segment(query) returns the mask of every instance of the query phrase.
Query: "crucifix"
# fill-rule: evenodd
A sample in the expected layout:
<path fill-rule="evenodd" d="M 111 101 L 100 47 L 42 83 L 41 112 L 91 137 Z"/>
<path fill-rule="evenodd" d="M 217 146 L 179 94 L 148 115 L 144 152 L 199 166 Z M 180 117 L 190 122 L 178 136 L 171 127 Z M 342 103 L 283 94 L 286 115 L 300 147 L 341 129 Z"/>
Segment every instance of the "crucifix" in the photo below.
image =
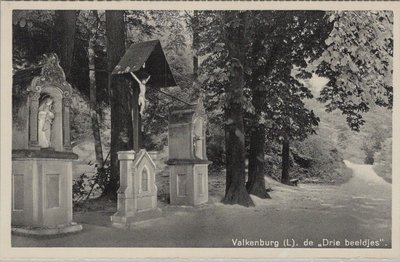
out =
<path fill-rule="evenodd" d="M 150 78 L 150 76 L 141 80 L 139 78 L 136 73 L 130 72 L 131 75 L 135 80 L 138 83 L 137 87 L 133 85 L 132 94 L 131 106 L 132 128 L 132 134 L 133 150 L 138 151 L 141 147 L 141 138 L 142 126 L 141 119 L 143 116 L 146 105 L 146 100 L 145 96 L 146 90 L 146 85 Z"/>
<path fill-rule="evenodd" d="M 141 82 L 139 79 L 133 72 L 130 72 L 130 73 L 137 82 L 139 86 L 139 91 L 140 89 L 138 100 L 138 104 L 140 108 L 140 115 L 143 116 L 143 114 L 146 104 L 145 94 L 146 92 L 146 85 L 149 80 L 151 76 L 150 74 L 145 80 L 144 78 Z"/>
<path fill-rule="evenodd" d="M 132 123 L 130 133 L 131 148 L 137 152 L 141 149 L 141 141 L 142 131 L 141 118 L 144 117 L 146 108 L 146 99 L 145 97 L 149 82 L 150 80 L 152 82 L 151 86 L 155 88 L 154 90 L 164 93 L 160 88 L 166 87 L 177 86 L 169 66 L 159 40 L 151 40 L 132 44 L 127 50 L 113 70 L 111 74 L 116 75 L 129 74 L 132 95 L 128 104 L 131 115 Z M 130 78 L 133 77 L 134 81 Z"/>

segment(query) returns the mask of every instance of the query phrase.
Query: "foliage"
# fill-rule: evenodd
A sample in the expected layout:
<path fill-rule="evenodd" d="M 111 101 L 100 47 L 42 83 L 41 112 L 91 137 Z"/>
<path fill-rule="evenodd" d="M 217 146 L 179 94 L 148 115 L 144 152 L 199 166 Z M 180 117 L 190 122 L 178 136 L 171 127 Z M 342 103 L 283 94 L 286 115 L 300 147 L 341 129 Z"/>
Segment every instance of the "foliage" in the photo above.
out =
<path fill-rule="evenodd" d="M 307 109 L 302 100 L 312 98 L 312 93 L 301 79 L 312 77 L 305 69 L 307 65 L 307 61 L 316 57 L 322 52 L 324 46 L 322 42 L 329 29 L 323 22 L 324 12 L 314 11 L 275 11 L 273 12 L 257 12 L 252 27 L 252 31 L 255 38 L 254 42 L 260 44 L 251 44 L 250 49 L 248 68 L 249 87 L 253 93 L 253 103 L 257 109 L 256 124 L 265 125 L 268 129 L 268 137 L 279 140 L 286 139 L 302 140 L 310 133 L 315 133 L 314 129 L 318 124 L 319 120 L 312 110 Z M 264 97 L 264 102 L 261 106 L 255 103 L 255 95 Z M 260 26 L 264 26 L 266 30 L 264 35 L 257 30 Z"/>
<path fill-rule="evenodd" d="M 25 125 L 26 121 L 26 119 L 22 119 L 19 114 L 20 110 L 25 107 L 27 106 L 26 103 L 27 99 L 28 99 L 26 86 L 24 85 L 17 85 L 13 87 L 12 92 L 12 116 L 13 126 L 17 128 L 21 128 Z"/>
<path fill-rule="evenodd" d="M 294 160 L 297 164 L 292 173 L 296 176 L 302 177 L 304 182 L 332 183 L 334 184 L 343 182 L 350 177 L 342 177 L 344 166 L 343 159 L 337 148 L 337 145 L 333 144 L 331 139 L 329 136 L 321 135 L 311 135 L 303 141 L 296 141 L 291 149 L 292 154 L 295 155 Z M 298 158 L 303 158 L 310 162 L 310 166 L 305 167 L 300 165 Z"/>
<path fill-rule="evenodd" d="M 146 93 L 146 98 L 149 102 L 142 118 L 142 129 L 143 146 L 148 150 L 160 150 L 167 145 L 168 117 L 170 107 L 182 105 L 182 102 L 177 101 L 169 96 L 180 98 L 184 101 L 191 101 L 191 93 L 188 88 L 180 87 L 172 87 L 162 90 L 170 96 L 158 92 L 157 87 L 150 87 Z"/>
<path fill-rule="evenodd" d="M 358 131 L 360 127 L 365 122 L 362 118 L 362 114 L 370 109 L 374 103 L 386 107 L 391 108 L 393 100 L 392 66 L 393 62 L 393 13 L 389 11 L 336 11 L 329 13 L 327 19 L 334 23 L 334 27 L 325 42 L 328 46 L 319 60 L 315 61 L 314 66 L 318 65 L 317 73 L 328 78 L 329 82 L 323 89 L 320 96 L 320 100 L 325 103 L 327 111 L 339 110 L 346 115 L 346 119 L 351 129 Z"/>
<path fill-rule="evenodd" d="M 376 156 L 380 154 L 383 149 L 383 145 L 386 140 L 392 137 L 392 123 L 391 110 L 384 108 L 380 108 L 376 107 L 371 109 L 368 114 L 363 117 L 366 121 L 365 125 L 360 129 L 360 135 L 364 138 L 360 149 L 365 153 L 365 157 L 364 164 L 374 164 L 375 162 Z"/>
<path fill-rule="evenodd" d="M 365 146 L 373 153 L 374 157 L 377 156 L 382 149 L 378 149 L 380 144 L 388 138 L 392 137 L 392 110 L 378 106 L 372 106 L 370 110 L 363 115 L 363 119 L 365 120 L 365 124 L 359 128 L 359 132 L 354 132 L 348 125 L 346 121 L 346 116 L 342 115 L 340 111 L 326 112 L 325 110 L 325 106 L 315 99 L 306 101 L 306 106 L 314 110 L 321 120 L 320 124 L 317 131 L 318 135 L 324 139 L 329 144 L 323 145 L 328 148 L 332 146 L 338 150 L 343 159 L 360 164 L 364 164 L 366 155 Z M 373 150 L 374 145 L 378 146 Z"/>
<path fill-rule="evenodd" d="M 245 73 L 245 85 L 244 96 L 238 98 L 243 105 L 243 109 L 246 113 L 246 140 L 249 140 L 249 133 L 253 138 L 253 132 L 263 132 L 256 137 L 263 137 L 265 132 L 270 140 L 280 141 L 285 140 L 303 140 L 310 134 L 314 133 L 319 120 L 312 110 L 307 109 L 303 101 L 313 95 L 301 79 L 312 77 L 310 73 L 305 70 L 310 59 L 314 59 L 321 54 L 325 45 L 323 41 L 328 34 L 331 27 L 323 21 L 325 13 L 320 11 L 252 11 L 247 17 L 245 27 L 246 34 L 242 41 L 246 51 L 243 65 Z M 199 54 L 203 56 L 200 79 L 205 90 L 205 95 L 210 102 L 206 105 L 210 112 L 218 112 L 218 108 L 227 107 L 223 103 L 226 99 L 226 89 L 229 85 L 230 72 L 228 71 L 230 60 L 230 43 L 224 43 L 222 11 L 207 12 L 198 12 L 199 17 L 198 22 L 200 44 L 199 45 Z M 213 115 L 209 122 L 217 122 L 220 126 L 227 123 L 222 111 Z M 240 25 L 240 20 L 234 19 L 224 26 L 231 26 L 237 30 Z M 215 148 L 209 143 L 212 149 L 223 152 L 223 148 Z M 253 155 L 263 154 L 263 152 L 254 152 L 249 148 Z M 262 170 L 262 168 L 251 168 L 253 170 Z M 251 167 L 255 163 L 250 159 Z M 256 143 L 265 143 L 263 140 Z M 262 183 L 263 179 L 258 179 Z"/>
<path fill-rule="evenodd" d="M 307 133 L 313 133 L 313 126 L 318 125 L 318 119 L 312 111 L 305 108 L 302 99 L 311 98 L 312 94 L 299 78 L 311 77 L 303 68 L 307 67 L 307 62 L 311 57 L 315 57 L 323 51 L 323 35 L 330 31 L 323 22 L 324 12 L 290 11 L 253 11 L 249 17 L 246 32 L 246 61 L 245 65 L 246 79 L 246 87 L 244 101 L 245 111 L 249 113 L 247 116 L 254 119 L 248 123 L 260 124 L 264 125 L 270 130 L 269 134 L 279 139 L 286 135 L 294 139 L 304 139 Z M 221 108 L 224 95 L 224 88 L 227 84 L 229 73 L 226 69 L 228 52 L 222 40 L 221 29 L 221 21 L 218 11 L 212 12 L 200 12 L 199 26 L 201 30 L 208 28 L 200 33 L 200 48 L 199 53 L 205 57 L 202 63 L 202 73 L 203 87 L 209 102 L 207 106 L 212 111 L 217 108 Z M 254 102 L 256 96 L 262 96 L 261 105 Z M 237 26 L 237 21 L 232 21 L 233 26 Z M 222 119 L 222 114 L 215 116 Z M 253 104 L 249 103 L 253 99 Z M 253 111 L 255 106 L 257 111 Z"/>
<path fill-rule="evenodd" d="M 392 181 L 392 138 L 387 138 L 382 144 L 382 150 L 376 155 L 376 159 L 375 163 L 374 168 L 378 175 L 385 179 L 387 181 L 391 183 Z"/>
<path fill-rule="evenodd" d="M 90 162 L 87 164 L 97 170 L 93 176 L 89 176 L 85 173 L 83 173 L 74 180 L 72 189 L 73 193 L 73 201 L 74 205 L 77 205 L 83 201 L 87 200 L 92 197 L 100 195 L 104 190 L 108 183 L 110 179 L 110 170 L 111 172 L 110 166 L 105 166 L 102 168 L 98 168 L 96 164 Z"/>
<path fill-rule="evenodd" d="M 80 92 L 74 89 L 71 96 L 72 102 L 70 109 L 71 118 L 71 141 L 73 145 L 78 143 L 88 137 L 91 137 L 91 126 L 89 102 L 85 98 Z"/>
<path fill-rule="evenodd" d="M 50 36 L 53 24 L 54 15 L 54 11 L 34 10 L 14 10 L 12 18 L 13 22 L 13 71 L 35 67 L 40 60 L 43 54 L 48 53 L 51 44 L 49 35 Z"/>
<path fill-rule="evenodd" d="M 160 39 L 172 72 L 179 87 L 170 87 L 162 91 L 186 101 L 191 101 L 191 76 L 188 44 L 189 39 L 186 38 L 187 29 L 182 21 L 182 12 L 174 10 L 162 11 L 153 10 L 145 11 L 126 11 L 127 29 L 127 38 L 130 43 L 145 41 L 156 37 Z M 168 110 L 170 106 L 177 105 L 180 103 L 165 95 L 158 92 L 158 87 L 154 87 L 150 86 L 147 90 L 146 97 L 148 101 L 146 109 L 142 118 L 143 137 L 143 146 L 149 150 L 160 150 L 167 144 Z"/>
<path fill-rule="evenodd" d="M 362 149 L 365 153 L 366 156 L 365 157 L 364 163 L 366 164 L 370 164 L 370 165 L 374 164 L 374 157 L 375 153 L 380 151 L 381 149 L 381 143 L 384 141 L 381 141 L 382 138 L 383 137 L 376 133 L 374 133 L 369 135 L 368 140 L 365 140 L 363 144 Z"/>

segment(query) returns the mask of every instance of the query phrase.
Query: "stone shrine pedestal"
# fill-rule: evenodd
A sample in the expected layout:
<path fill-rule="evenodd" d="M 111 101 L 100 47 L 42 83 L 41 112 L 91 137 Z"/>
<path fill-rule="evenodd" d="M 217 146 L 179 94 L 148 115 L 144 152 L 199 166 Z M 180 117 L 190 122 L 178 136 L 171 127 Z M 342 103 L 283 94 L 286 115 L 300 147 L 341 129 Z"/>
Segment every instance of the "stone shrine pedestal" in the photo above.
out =
<path fill-rule="evenodd" d="M 142 149 L 137 153 L 134 151 L 122 151 L 118 152 L 118 156 L 120 163 L 120 186 L 118 190 L 118 206 L 117 211 L 111 218 L 113 226 L 120 227 L 128 227 L 132 223 L 144 220 L 152 219 L 162 216 L 161 210 L 157 206 L 157 188 L 155 182 L 155 171 L 156 167 L 146 150 Z"/>
<path fill-rule="evenodd" d="M 12 223 L 13 227 L 12 232 L 15 233 L 37 235 L 47 235 L 76 232 L 81 230 L 82 226 L 72 222 L 72 160 L 78 157 L 72 153 L 63 153 L 51 152 L 52 159 L 45 155 L 49 154 L 42 151 L 14 151 L 12 164 L 13 174 Z"/>
<path fill-rule="evenodd" d="M 166 163 L 170 166 L 170 205 L 189 206 L 195 206 L 207 203 L 208 201 L 208 166 L 210 162 L 206 160 L 170 160 Z"/>
<path fill-rule="evenodd" d="M 172 108 L 170 112 L 169 121 L 168 139 L 169 143 L 169 159 L 166 163 L 170 166 L 170 205 L 195 206 L 208 203 L 208 166 L 211 162 L 207 160 L 206 151 L 206 125 L 207 119 L 202 100 L 200 99 L 194 104 Z"/>

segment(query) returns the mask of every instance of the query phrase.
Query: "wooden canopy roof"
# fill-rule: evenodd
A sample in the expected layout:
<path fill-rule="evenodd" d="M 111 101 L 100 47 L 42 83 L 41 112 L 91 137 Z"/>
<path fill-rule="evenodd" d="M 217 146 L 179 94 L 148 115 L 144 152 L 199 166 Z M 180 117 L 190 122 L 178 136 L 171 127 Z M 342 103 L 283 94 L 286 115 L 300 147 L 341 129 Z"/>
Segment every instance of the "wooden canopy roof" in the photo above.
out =
<path fill-rule="evenodd" d="M 132 44 L 126 51 L 124 55 L 114 69 L 112 74 L 116 74 L 139 73 L 143 72 L 150 74 L 151 76 L 148 84 L 157 87 L 165 87 L 176 86 L 176 83 L 169 66 L 159 40 L 153 40 L 149 41 Z"/>

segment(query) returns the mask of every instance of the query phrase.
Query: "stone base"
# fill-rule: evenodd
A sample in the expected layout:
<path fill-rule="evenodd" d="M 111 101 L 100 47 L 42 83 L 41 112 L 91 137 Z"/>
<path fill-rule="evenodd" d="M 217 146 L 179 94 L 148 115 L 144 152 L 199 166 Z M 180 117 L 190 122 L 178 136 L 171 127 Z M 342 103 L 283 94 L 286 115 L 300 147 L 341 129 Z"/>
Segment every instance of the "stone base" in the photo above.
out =
<path fill-rule="evenodd" d="M 29 228 L 56 228 L 61 225 L 69 225 L 73 222 L 72 183 L 73 179 L 72 176 L 73 172 L 72 159 L 64 158 L 46 158 L 47 155 L 35 155 L 37 158 L 28 157 L 24 158 L 20 157 L 16 152 L 13 152 L 12 171 L 12 224 L 14 227 Z M 45 152 L 54 152 L 47 150 L 37 150 L 42 153 Z M 73 155 L 62 152 L 58 154 L 65 154 L 71 157 Z M 24 151 L 34 154 L 40 154 L 30 151 Z M 16 151 L 21 153 L 23 151 Z"/>
<path fill-rule="evenodd" d="M 81 225 L 74 222 L 66 225 L 62 225 L 55 227 L 50 227 L 52 228 L 46 227 L 12 227 L 11 231 L 13 235 L 14 234 L 18 235 L 39 236 L 48 236 L 53 235 L 64 234 L 75 233 L 80 231 L 83 229 Z"/>
<path fill-rule="evenodd" d="M 182 162 L 182 164 L 177 160 L 173 160 L 174 165 L 170 165 L 170 175 L 169 179 L 170 185 L 170 205 L 179 206 L 196 206 L 208 203 L 208 161 L 204 163 L 200 161 L 196 162 L 195 160 L 191 161 Z"/>
<path fill-rule="evenodd" d="M 157 218 L 162 217 L 162 212 L 160 208 L 156 208 L 156 209 L 149 210 L 137 212 L 131 215 L 126 216 L 121 216 L 118 212 L 111 216 L 111 221 L 113 226 L 119 228 L 126 228 L 130 226 L 132 224 L 138 222 Z"/>

